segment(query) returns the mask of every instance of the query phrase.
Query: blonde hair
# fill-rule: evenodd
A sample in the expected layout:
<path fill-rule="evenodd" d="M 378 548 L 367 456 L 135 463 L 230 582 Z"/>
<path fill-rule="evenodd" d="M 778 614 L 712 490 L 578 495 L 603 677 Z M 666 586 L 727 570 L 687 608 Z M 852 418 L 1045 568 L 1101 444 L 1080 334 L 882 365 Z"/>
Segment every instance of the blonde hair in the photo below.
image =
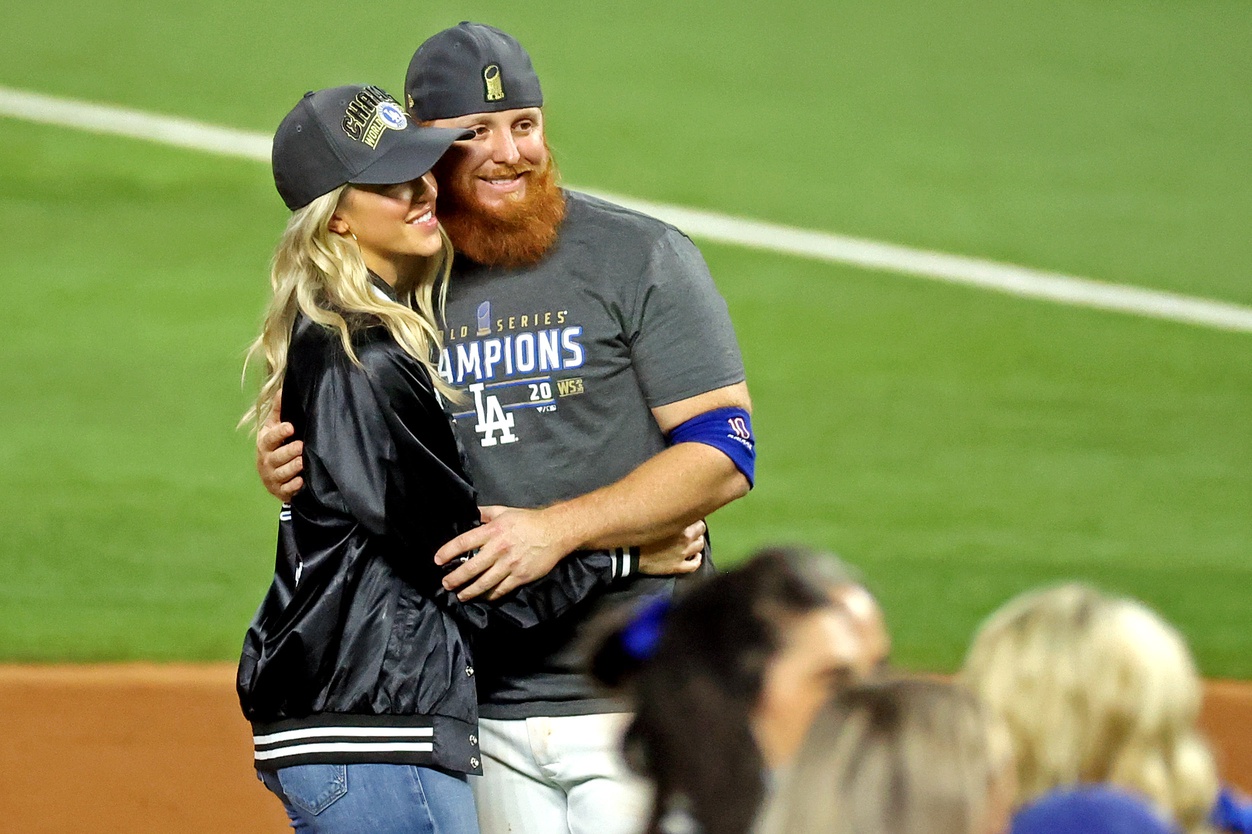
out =
<path fill-rule="evenodd" d="M 269 417 L 283 383 L 292 328 L 299 312 L 323 327 L 337 331 L 347 356 L 356 364 L 360 364 L 351 342 L 352 333 L 364 326 L 381 324 L 407 353 L 424 366 L 433 385 L 443 395 L 455 400 L 459 395 L 440 377 L 433 359 L 442 342 L 436 316 L 442 313 L 452 258 L 452 245 L 441 227 L 442 252 L 430 258 L 422 274 L 402 276 L 395 287 L 398 303 L 378 296 L 356 241 L 329 231 L 329 223 L 349 185 L 344 185 L 293 212 L 277 246 L 271 268 L 272 298 L 259 336 L 249 348 L 244 369 L 259 356 L 265 359 L 265 376 L 256 399 L 239 424 L 252 423 L 254 431 Z"/>
<path fill-rule="evenodd" d="M 1138 792 L 1190 832 L 1209 831 L 1205 824 L 1219 787 L 1211 754 L 1196 726 L 1201 700 L 1201 683 L 1183 637 L 1154 612 L 1135 600 L 1107 596 L 1083 584 L 1070 584 L 1022 594 L 998 610 L 980 627 L 965 661 L 962 678 L 1005 722 L 1015 746 L 1019 805 L 1059 787 L 1081 783 L 1108 783 Z"/>
<path fill-rule="evenodd" d="M 983 829 L 990 814 L 992 797 L 1012 762 L 1006 733 L 971 693 L 956 685 L 937 681 L 905 678 L 858 685 L 844 691 L 825 707 L 814 723 L 795 762 L 766 808 L 761 834 L 975 834 Z"/>

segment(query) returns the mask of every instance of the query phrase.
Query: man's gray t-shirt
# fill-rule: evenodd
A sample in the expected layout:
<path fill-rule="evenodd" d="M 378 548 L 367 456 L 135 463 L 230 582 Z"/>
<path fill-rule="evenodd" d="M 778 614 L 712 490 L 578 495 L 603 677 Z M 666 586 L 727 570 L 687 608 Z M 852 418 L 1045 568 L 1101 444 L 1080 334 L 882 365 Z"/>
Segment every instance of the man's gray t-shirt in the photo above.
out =
<path fill-rule="evenodd" d="M 467 396 L 451 409 L 481 504 L 535 507 L 578 496 L 617 481 L 667 446 L 650 409 L 745 380 L 742 361 L 726 307 L 697 248 L 680 231 L 651 217 L 575 192 L 567 192 L 567 215 L 553 249 L 539 264 L 518 269 L 488 268 L 458 257 L 450 282 L 440 374 Z M 613 706 L 599 699 L 579 671 L 573 645 L 581 626 L 599 610 L 622 600 L 667 587 L 673 581 L 640 576 L 555 622 L 524 631 L 490 630 L 477 645 L 481 712 L 485 717 L 506 718 L 600 712 Z"/>

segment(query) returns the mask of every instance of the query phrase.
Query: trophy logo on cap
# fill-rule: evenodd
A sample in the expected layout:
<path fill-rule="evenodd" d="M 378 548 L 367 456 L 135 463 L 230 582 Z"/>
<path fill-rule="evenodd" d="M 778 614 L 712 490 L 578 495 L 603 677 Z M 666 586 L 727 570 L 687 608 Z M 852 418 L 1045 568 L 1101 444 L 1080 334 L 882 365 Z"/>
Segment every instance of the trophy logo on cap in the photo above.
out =
<path fill-rule="evenodd" d="M 485 84 L 485 101 L 490 102 L 502 101 L 505 97 L 505 93 L 503 88 L 501 71 L 498 64 L 490 64 L 483 71 L 483 76 Z"/>

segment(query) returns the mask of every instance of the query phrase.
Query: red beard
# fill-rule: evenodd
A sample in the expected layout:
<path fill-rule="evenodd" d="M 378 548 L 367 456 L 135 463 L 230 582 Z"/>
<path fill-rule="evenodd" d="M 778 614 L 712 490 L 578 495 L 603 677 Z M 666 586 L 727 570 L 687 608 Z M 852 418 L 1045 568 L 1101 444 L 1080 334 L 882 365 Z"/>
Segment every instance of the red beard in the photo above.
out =
<path fill-rule="evenodd" d="M 544 169 L 527 169 L 519 166 L 514 172 L 528 177 L 525 197 L 500 209 L 483 205 L 474 194 L 472 178 L 449 176 L 435 167 L 440 187 L 437 214 L 456 251 L 474 261 L 487 266 L 508 267 L 528 266 L 540 262 L 555 242 L 566 209 L 564 196 L 557 184 L 557 169 L 550 155 Z"/>

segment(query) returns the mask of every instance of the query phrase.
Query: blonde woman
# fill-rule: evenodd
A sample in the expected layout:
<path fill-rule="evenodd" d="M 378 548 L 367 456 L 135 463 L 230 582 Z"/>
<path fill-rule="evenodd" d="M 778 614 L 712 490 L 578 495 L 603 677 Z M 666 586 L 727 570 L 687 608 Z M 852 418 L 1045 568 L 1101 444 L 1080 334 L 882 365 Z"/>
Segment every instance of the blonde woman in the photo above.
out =
<path fill-rule="evenodd" d="M 1011 758 L 1005 733 L 971 693 L 956 685 L 931 680 L 899 679 L 857 685 L 841 693 L 820 712 L 789 772 L 783 775 L 763 817 L 762 834 L 1001 834 L 1007 830 L 1012 783 Z"/>
<path fill-rule="evenodd" d="M 975 636 L 961 676 L 1005 722 L 1014 744 L 1018 785 L 1017 806 L 1062 787 L 1103 783 L 1129 790 L 1149 799 L 1160 813 L 1189 832 L 1202 832 L 1219 790 L 1212 757 L 1196 727 L 1202 686 L 1182 635 L 1137 600 L 1109 596 L 1085 585 L 1070 584 L 1030 592 L 1011 600 L 986 621 Z"/>
<path fill-rule="evenodd" d="M 461 603 L 444 587 L 433 557 L 440 545 L 480 523 L 475 491 L 462 471 L 458 449 L 439 394 L 449 392 L 430 362 L 438 347 L 436 287 L 449 273 L 450 246 L 435 216 L 436 186 L 428 170 L 454 141 L 473 134 L 411 125 L 394 99 L 376 87 L 346 86 L 307 94 L 280 124 L 273 145 L 273 172 L 279 193 L 293 212 L 273 260 L 271 308 L 251 354 L 265 360 L 265 378 L 255 405 L 245 419 L 263 423 L 281 389 L 281 411 L 304 445 L 304 487 L 281 513 L 274 581 L 245 638 L 238 676 L 239 699 L 254 732 L 256 768 L 262 781 L 284 804 L 296 830 L 314 832 L 429 832 L 475 834 L 478 828 L 466 775 L 480 772 L 474 665 L 461 626 L 528 626 L 555 616 L 613 578 L 621 558 L 601 551 L 564 560 L 549 576 L 494 603 Z M 684 557 L 703 540 L 641 558 L 640 570 L 664 573 L 695 569 Z"/>

